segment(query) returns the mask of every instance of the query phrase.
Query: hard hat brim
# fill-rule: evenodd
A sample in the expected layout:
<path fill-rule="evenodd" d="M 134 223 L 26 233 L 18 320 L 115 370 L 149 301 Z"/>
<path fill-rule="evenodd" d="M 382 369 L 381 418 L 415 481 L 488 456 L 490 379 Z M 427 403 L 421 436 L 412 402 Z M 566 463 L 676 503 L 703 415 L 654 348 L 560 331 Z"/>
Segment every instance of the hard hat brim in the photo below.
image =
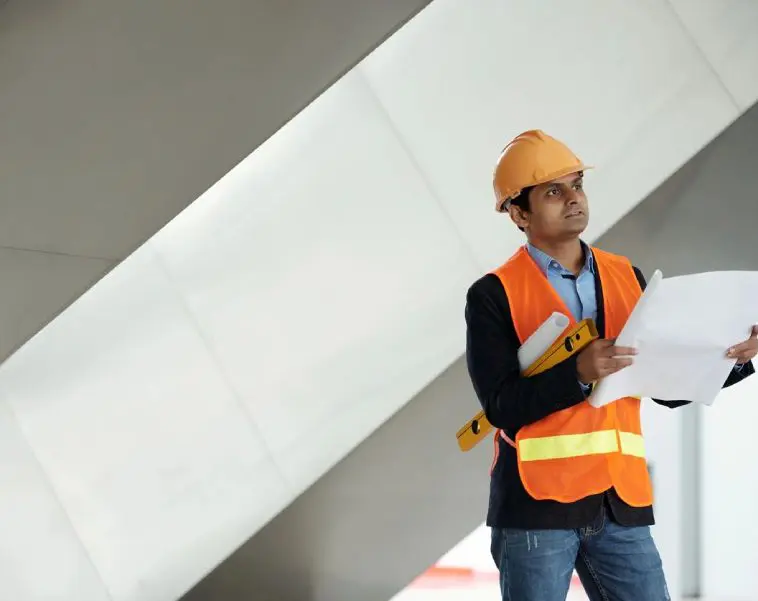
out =
<path fill-rule="evenodd" d="M 577 173 L 593 169 L 594 167 L 590 165 L 581 164 L 575 165 L 561 169 L 546 175 L 531 182 L 524 186 L 524 188 L 528 187 L 532 187 L 544 184 L 563 177 L 572 173 Z M 515 193 L 499 201 L 496 207 L 496 211 L 502 213 L 507 212 L 511 201 L 519 195 L 523 189 L 522 188 Z"/>

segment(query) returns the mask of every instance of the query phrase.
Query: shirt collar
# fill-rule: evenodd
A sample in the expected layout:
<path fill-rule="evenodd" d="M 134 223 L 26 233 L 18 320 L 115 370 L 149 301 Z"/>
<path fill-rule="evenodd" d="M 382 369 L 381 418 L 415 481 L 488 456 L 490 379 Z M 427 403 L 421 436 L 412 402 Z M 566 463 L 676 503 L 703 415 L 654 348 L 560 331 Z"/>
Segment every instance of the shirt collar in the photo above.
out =
<path fill-rule="evenodd" d="M 557 261 L 547 254 L 530 243 L 527 243 L 527 250 L 542 272 L 547 275 L 549 270 L 561 272 L 568 272 L 568 270 Z M 585 253 L 585 264 L 582 270 L 586 270 L 594 274 L 595 271 L 594 260 L 591 250 L 585 242 L 580 241 Z"/>

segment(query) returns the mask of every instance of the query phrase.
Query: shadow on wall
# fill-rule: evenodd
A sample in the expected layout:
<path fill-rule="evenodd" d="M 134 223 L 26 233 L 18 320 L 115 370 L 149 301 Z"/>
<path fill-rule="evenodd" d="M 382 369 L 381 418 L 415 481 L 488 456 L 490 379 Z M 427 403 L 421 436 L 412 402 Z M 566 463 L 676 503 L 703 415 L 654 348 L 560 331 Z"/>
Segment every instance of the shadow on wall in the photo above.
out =
<path fill-rule="evenodd" d="M 754 180 L 758 158 L 758 106 L 756 104 L 738 120 L 601 237 L 595 242 L 599 247 L 628 256 L 649 278 L 655 269 L 661 269 L 665 277 L 713 270 L 754 269 L 758 260 L 758 246 L 755 242 L 755 228 L 758 223 L 758 202 Z M 613 199 L 590 199 L 591 202 L 609 202 Z"/>

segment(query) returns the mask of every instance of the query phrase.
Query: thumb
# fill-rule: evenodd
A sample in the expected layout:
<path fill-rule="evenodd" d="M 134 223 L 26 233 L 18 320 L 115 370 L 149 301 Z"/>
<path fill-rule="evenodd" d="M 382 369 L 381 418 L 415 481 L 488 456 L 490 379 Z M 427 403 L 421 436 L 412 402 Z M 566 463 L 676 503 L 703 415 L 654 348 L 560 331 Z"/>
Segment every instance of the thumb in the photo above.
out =
<path fill-rule="evenodd" d="M 751 329 L 751 332 L 750 337 L 754 338 L 758 338 L 758 325 L 753 325 Z"/>

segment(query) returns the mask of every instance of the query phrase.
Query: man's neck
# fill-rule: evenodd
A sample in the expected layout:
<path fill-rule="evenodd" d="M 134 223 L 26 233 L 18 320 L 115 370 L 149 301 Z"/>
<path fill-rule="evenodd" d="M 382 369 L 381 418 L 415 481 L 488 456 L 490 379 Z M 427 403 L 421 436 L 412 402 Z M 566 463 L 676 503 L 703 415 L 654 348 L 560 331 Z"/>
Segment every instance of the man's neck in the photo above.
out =
<path fill-rule="evenodd" d="M 576 275 L 580 272 L 585 263 L 586 258 L 584 254 L 584 249 L 579 238 L 570 240 L 550 243 L 542 240 L 528 240 L 532 245 L 545 253 L 557 261 L 567 269 Z"/>

